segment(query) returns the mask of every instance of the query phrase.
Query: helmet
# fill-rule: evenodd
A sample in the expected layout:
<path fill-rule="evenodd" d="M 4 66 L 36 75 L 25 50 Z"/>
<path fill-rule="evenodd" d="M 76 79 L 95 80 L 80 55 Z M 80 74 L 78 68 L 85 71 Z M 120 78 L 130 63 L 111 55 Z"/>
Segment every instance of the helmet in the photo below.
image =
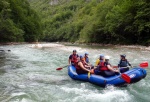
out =
<path fill-rule="evenodd" d="M 81 60 L 83 57 L 83 55 L 80 55 Z"/>
<path fill-rule="evenodd" d="M 106 57 L 104 58 L 109 60 L 111 58 L 108 56 L 104 56 Z"/>
<path fill-rule="evenodd" d="M 126 58 L 125 57 L 127 56 L 124 54 L 122 55 L 119 56 Z"/>
<path fill-rule="evenodd" d="M 100 57 L 104 57 L 104 55 L 102 54 L 100 54 Z"/>
<path fill-rule="evenodd" d="M 88 55 L 88 52 L 86 52 L 85 55 Z"/>
<path fill-rule="evenodd" d="M 73 52 L 78 52 L 75 50 L 73 50 Z"/>

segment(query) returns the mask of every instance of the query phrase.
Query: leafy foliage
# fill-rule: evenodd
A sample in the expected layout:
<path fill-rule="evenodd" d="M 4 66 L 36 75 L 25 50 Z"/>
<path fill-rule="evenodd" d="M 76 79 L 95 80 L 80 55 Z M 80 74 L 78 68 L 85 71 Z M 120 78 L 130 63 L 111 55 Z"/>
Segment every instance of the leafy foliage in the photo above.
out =
<path fill-rule="evenodd" d="M 33 8 L 36 8 L 37 12 L 39 12 L 42 18 L 42 22 L 44 26 L 44 32 L 43 32 L 45 36 L 44 40 L 51 41 L 65 41 L 89 43 L 93 42 L 94 43 L 105 43 L 136 44 L 142 44 L 146 45 L 150 43 L 150 38 L 149 34 L 150 26 L 150 4 L 148 0 L 93 0 L 43 0 L 45 1 L 39 0 L 30 0 L 30 4 L 31 3 Z"/>
<path fill-rule="evenodd" d="M 102 43 L 123 44 L 135 44 L 150 45 L 150 38 L 149 34 L 150 30 L 150 2 L 147 0 L 28 0 L 28 2 L 25 0 L 19 1 L 21 0 L 0 0 L 0 22 L 3 26 L 0 27 L 0 39 L 6 41 L 6 40 L 11 41 L 34 41 L 38 39 L 42 39 L 44 41 L 64 41 L 84 43 Z"/>
<path fill-rule="evenodd" d="M 0 37 L 0 42 L 5 42 L 16 41 L 14 42 L 21 41 L 34 41 L 38 40 L 41 36 L 42 32 L 41 27 L 40 20 L 36 12 L 31 9 L 29 4 L 28 1 L 24 0 L 1 0 L 0 3 Z"/>

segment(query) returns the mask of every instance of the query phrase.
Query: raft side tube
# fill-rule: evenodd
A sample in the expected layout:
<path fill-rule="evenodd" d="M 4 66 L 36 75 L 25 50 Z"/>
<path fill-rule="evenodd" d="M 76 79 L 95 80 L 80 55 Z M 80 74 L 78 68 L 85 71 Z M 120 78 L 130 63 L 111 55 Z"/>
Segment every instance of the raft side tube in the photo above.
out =
<path fill-rule="evenodd" d="M 139 67 L 135 67 L 137 68 L 134 68 L 131 70 L 127 72 L 124 72 L 128 74 L 131 79 L 131 83 L 133 83 L 137 82 L 146 77 L 147 73 L 145 69 Z"/>
<path fill-rule="evenodd" d="M 69 66 L 68 69 L 68 75 L 73 79 L 78 80 L 87 81 L 94 84 L 104 87 L 107 85 L 111 85 L 118 86 L 127 85 L 128 83 L 121 77 L 121 73 L 120 75 L 117 75 L 109 77 L 104 77 L 100 75 L 91 74 L 89 79 L 87 74 L 82 74 L 78 75 L 76 72 L 76 68 L 73 66 Z M 147 73 L 145 69 L 143 68 L 137 67 L 135 67 L 126 72 L 124 73 L 127 74 L 131 79 L 130 85 L 131 84 L 137 82 L 146 77 Z"/>
<path fill-rule="evenodd" d="M 82 74 L 78 75 L 76 72 L 76 68 L 73 66 L 69 66 L 68 69 L 68 74 L 72 79 L 77 80 L 88 81 L 89 79 L 88 80 L 88 75 L 86 74 Z"/>

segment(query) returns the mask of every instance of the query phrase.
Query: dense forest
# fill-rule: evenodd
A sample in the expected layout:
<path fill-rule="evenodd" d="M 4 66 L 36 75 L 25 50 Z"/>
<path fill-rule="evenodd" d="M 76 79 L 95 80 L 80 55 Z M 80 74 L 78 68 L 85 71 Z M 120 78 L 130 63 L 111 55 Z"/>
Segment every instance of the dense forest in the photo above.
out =
<path fill-rule="evenodd" d="M 150 45 L 150 34 L 149 36 L 150 28 L 150 0 L 27 0 L 1 0 L 0 3 L 0 33 L 0 41 L 33 41 L 37 40 L 44 41 L 63 41 L 85 43 L 100 43 L 109 44 L 107 43 L 116 44 L 133 44 Z"/>
<path fill-rule="evenodd" d="M 42 32 L 41 26 L 40 22 L 41 23 L 40 19 L 37 14 L 33 9 L 31 9 L 29 2 L 26 0 L 0 0 L 0 42 L 22 42 L 24 41 L 29 42 L 38 40 L 41 36 Z"/>

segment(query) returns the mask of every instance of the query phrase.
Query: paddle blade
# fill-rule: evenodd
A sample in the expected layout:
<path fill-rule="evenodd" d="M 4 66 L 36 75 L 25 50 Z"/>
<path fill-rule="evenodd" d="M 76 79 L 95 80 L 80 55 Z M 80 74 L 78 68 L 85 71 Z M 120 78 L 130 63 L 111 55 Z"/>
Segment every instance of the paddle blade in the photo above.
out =
<path fill-rule="evenodd" d="M 55 70 L 62 70 L 64 68 L 58 68 Z"/>
<path fill-rule="evenodd" d="M 140 63 L 140 65 L 139 66 L 144 68 L 147 67 L 148 67 L 148 62 L 147 61 L 145 62 Z"/>
<path fill-rule="evenodd" d="M 124 74 L 121 74 L 122 79 L 123 79 L 128 83 L 130 83 L 131 79 L 128 75 L 123 73 Z"/>

